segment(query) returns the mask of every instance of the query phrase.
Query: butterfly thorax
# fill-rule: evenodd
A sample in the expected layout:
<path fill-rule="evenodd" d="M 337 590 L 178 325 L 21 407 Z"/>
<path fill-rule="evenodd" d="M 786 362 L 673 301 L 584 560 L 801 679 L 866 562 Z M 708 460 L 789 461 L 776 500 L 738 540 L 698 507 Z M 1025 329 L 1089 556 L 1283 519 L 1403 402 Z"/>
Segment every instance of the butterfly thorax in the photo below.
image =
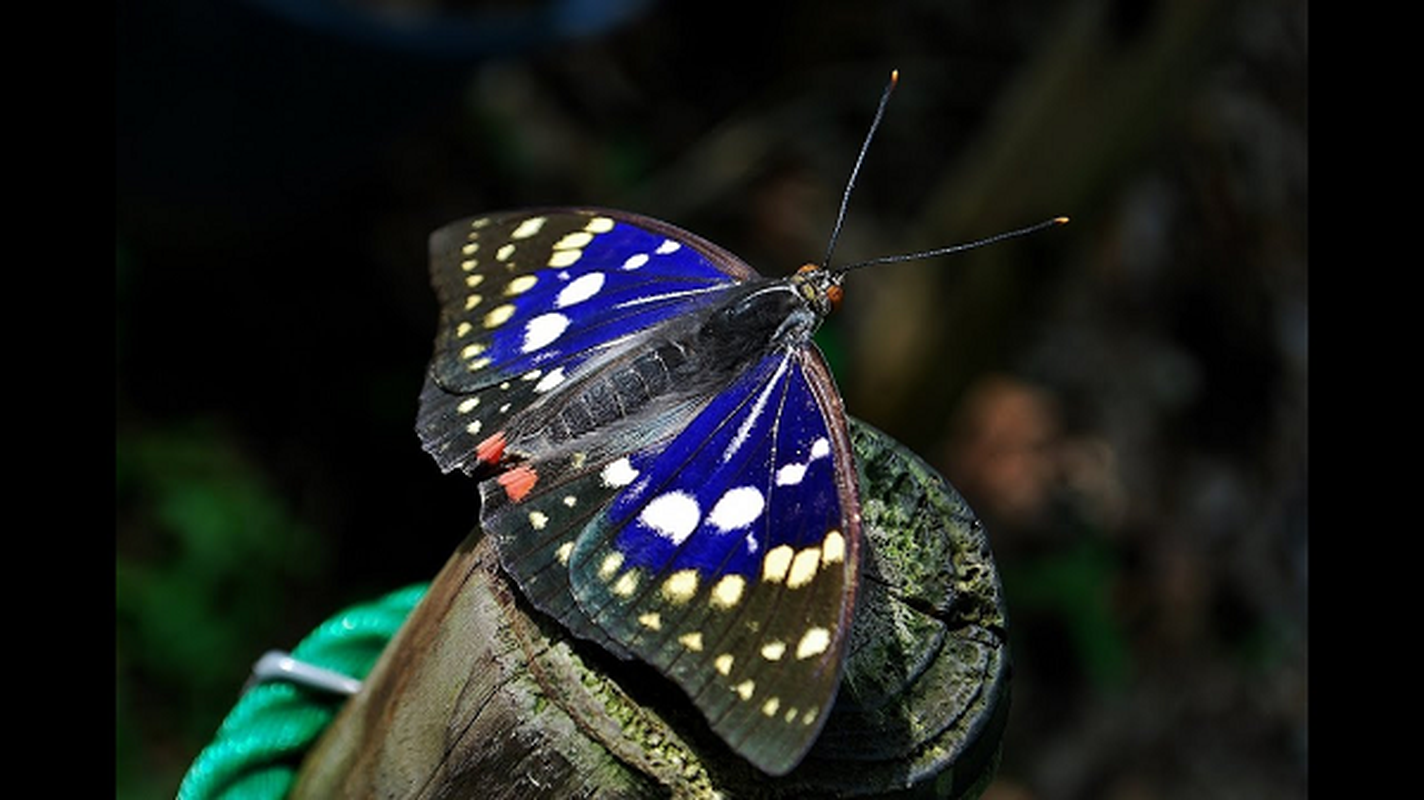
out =
<path fill-rule="evenodd" d="M 711 315 L 698 334 L 713 359 L 734 369 L 778 349 L 797 348 L 807 343 L 831 308 L 824 291 L 809 273 L 799 273 L 785 279 L 756 282 L 741 288 Z"/>

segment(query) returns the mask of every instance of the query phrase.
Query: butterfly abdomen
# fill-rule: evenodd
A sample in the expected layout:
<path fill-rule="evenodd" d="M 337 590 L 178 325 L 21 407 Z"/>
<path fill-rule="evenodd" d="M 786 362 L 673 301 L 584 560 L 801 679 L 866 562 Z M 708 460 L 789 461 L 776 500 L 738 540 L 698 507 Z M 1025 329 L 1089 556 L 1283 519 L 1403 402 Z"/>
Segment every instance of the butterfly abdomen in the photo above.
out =
<path fill-rule="evenodd" d="M 593 434 L 603 436 L 608 428 L 639 417 L 656 401 L 674 392 L 679 384 L 685 384 L 691 367 L 686 348 L 678 342 L 667 342 L 635 355 L 624 363 L 592 372 L 586 380 L 572 382 L 564 391 L 548 397 L 540 413 L 530 414 L 520 427 L 529 433 L 520 439 L 522 452 L 555 448 Z"/>

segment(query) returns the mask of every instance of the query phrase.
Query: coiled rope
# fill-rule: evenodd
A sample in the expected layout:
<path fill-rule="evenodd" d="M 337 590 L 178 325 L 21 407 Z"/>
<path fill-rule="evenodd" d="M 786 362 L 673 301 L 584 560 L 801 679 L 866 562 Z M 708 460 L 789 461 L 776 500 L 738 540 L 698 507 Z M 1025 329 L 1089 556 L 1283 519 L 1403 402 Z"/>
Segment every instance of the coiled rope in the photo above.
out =
<path fill-rule="evenodd" d="M 245 692 L 220 726 L 213 741 L 196 758 L 178 789 L 177 800 L 276 800 L 285 796 L 293 785 L 303 757 L 338 712 L 347 697 L 279 680 L 257 683 Z M 297 660 L 358 679 L 364 679 L 387 644 L 428 589 L 428 584 L 418 584 L 389 594 L 373 602 L 350 607 L 325 621 L 299 643 L 290 655 Z"/>

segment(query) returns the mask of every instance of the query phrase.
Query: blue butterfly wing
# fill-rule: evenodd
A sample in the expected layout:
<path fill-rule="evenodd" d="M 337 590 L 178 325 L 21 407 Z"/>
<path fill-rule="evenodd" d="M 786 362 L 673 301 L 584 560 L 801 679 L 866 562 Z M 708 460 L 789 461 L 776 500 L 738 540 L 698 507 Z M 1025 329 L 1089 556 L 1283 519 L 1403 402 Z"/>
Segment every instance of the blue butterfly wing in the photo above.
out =
<path fill-rule="evenodd" d="M 416 427 L 424 445 L 444 471 L 478 469 L 478 445 L 503 428 L 508 420 L 574 376 L 585 363 L 630 347 L 639 334 L 663 322 L 711 306 L 724 289 L 756 275 L 726 251 L 665 223 L 618 211 L 554 209 L 495 214 L 452 223 L 431 234 L 431 277 L 441 308 L 441 320 Z"/>
<path fill-rule="evenodd" d="M 432 237 L 432 274 L 442 305 L 442 324 L 417 423 L 423 443 L 445 470 L 504 470 L 480 483 L 483 528 L 493 536 L 503 565 L 533 604 L 575 633 L 622 657 L 636 657 L 658 668 L 682 687 L 727 744 L 767 772 L 780 775 L 795 765 L 813 742 L 835 697 L 854 600 L 859 560 L 858 496 L 841 401 L 823 359 L 811 343 L 781 348 L 710 384 L 672 385 L 685 352 L 676 342 L 722 305 L 739 285 L 761 280 L 747 265 L 709 242 L 659 221 L 611 211 L 548 210 L 491 216 L 447 226 Z"/>
<path fill-rule="evenodd" d="M 580 534 L 569 563 L 574 598 L 595 626 L 680 684 L 727 744 L 770 774 L 782 774 L 799 762 L 818 734 L 837 692 L 856 592 L 860 536 L 855 474 L 838 399 L 820 353 L 809 347 L 768 355 L 719 395 L 666 446 L 633 453 L 611 470 L 626 487 Z"/>

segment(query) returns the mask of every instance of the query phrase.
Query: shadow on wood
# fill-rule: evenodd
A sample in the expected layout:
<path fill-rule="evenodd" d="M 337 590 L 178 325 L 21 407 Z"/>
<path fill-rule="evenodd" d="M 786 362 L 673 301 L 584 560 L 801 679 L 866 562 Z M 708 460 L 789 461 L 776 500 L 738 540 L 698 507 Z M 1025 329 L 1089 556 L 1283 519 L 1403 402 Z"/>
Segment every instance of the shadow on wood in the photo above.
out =
<path fill-rule="evenodd" d="M 803 763 L 783 778 L 768 778 L 729 751 L 675 686 L 646 665 L 619 661 L 589 644 L 573 639 L 523 601 L 501 570 L 490 540 L 475 532 L 457 550 L 368 677 L 303 765 L 293 798 L 418 797 L 422 798 L 919 796 L 975 798 L 992 778 L 1008 704 L 1007 628 L 999 580 L 981 524 L 954 489 L 908 450 L 868 425 L 852 419 L 852 436 L 860 470 L 866 544 L 863 583 L 843 683 L 827 726 Z"/>

